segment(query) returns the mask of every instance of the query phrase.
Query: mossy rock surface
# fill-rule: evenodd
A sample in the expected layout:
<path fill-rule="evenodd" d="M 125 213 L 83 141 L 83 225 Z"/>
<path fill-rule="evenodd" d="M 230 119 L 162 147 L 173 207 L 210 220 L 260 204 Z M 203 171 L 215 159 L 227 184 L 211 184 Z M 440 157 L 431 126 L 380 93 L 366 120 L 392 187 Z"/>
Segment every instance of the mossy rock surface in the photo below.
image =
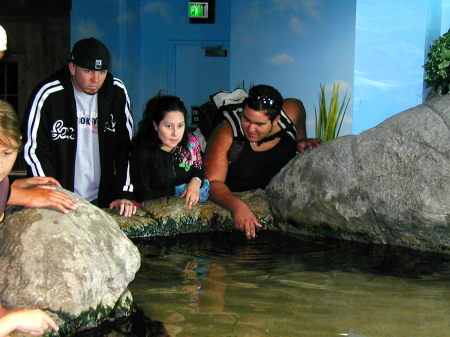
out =
<path fill-rule="evenodd" d="M 192 233 L 219 232 L 229 232 L 235 229 L 231 213 L 221 207 L 210 201 L 199 203 L 191 210 L 187 209 L 182 198 L 171 196 L 145 202 L 141 204 L 136 214 L 129 218 L 118 215 L 116 211 L 110 211 L 111 214 L 125 233 L 130 238 L 142 238 L 158 236 L 171 236 L 179 234 Z M 263 226 L 260 230 L 279 230 L 275 225 L 266 199 L 264 190 L 259 189 L 237 194 L 254 212 L 260 222 Z"/>

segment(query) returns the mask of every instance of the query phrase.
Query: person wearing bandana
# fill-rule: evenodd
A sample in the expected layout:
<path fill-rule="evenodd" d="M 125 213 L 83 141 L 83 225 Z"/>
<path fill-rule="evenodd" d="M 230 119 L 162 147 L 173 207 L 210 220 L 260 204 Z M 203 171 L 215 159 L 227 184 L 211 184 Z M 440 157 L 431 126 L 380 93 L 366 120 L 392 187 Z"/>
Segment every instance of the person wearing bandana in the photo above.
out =
<path fill-rule="evenodd" d="M 305 112 L 302 102 L 296 99 L 283 99 L 282 95 L 273 87 L 266 85 L 258 85 L 251 88 L 248 96 L 240 106 L 221 107 L 225 119 L 216 128 L 208 140 L 205 157 L 205 176 L 210 182 L 210 198 L 215 202 L 230 211 L 233 216 L 235 227 L 244 232 L 247 238 L 254 238 L 256 234 L 256 227 L 262 227 L 255 215 L 245 203 L 233 193 L 260 188 L 264 189 L 272 178 L 295 156 L 297 150 L 303 152 L 321 144 L 320 139 L 307 139 L 305 125 Z"/>

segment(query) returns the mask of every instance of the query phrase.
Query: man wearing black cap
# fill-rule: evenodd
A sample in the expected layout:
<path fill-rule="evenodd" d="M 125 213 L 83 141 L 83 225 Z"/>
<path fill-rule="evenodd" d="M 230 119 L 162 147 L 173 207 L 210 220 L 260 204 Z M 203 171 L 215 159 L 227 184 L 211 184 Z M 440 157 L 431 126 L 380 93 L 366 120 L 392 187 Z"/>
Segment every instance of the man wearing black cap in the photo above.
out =
<path fill-rule="evenodd" d="M 119 208 L 120 215 L 131 216 L 137 210 L 131 201 L 133 189 L 129 174 L 129 157 L 133 126 L 129 98 L 124 84 L 108 72 L 110 64 L 110 55 L 106 46 L 99 40 L 92 38 L 77 41 L 73 47 L 69 64 L 58 71 L 38 87 L 31 98 L 24 124 L 25 136 L 24 156 L 29 176 L 51 176 L 57 179 L 63 187 L 102 207 Z"/>
<path fill-rule="evenodd" d="M 217 126 L 208 140 L 205 158 L 205 176 L 210 182 L 210 196 L 212 200 L 228 210 L 232 213 L 235 227 L 245 232 L 247 238 L 254 238 L 256 234 L 256 227 L 262 227 L 252 210 L 237 196 L 232 193 L 260 188 L 264 189 L 269 182 L 295 155 L 297 150 L 302 152 L 320 145 L 321 141 L 317 139 L 306 138 L 305 119 L 305 112 L 302 102 L 296 99 L 284 99 L 277 89 L 267 85 L 258 85 L 250 88 L 248 97 L 240 104 L 225 106 L 221 108 L 225 118 L 223 122 Z"/>

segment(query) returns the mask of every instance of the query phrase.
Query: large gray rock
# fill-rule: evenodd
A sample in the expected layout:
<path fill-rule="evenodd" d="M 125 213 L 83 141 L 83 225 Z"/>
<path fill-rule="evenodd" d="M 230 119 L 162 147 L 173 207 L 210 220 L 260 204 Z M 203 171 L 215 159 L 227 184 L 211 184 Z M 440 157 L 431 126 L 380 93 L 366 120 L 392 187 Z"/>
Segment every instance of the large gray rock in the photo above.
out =
<path fill-rule="evenodd" d="M 325 144 L 305 154 L 299 154 L 273 179 L 266 190 L 268 200 L 274 217 L 284 229 L 309 235 L 333 237 L 366 242 L 404 246 L 418 249 L 450 253 L 450 95 L 432 99 L 426 104 L 412 108 L 390 118 L 374 128 L 355 136 L 345 136 Z"/>
<path fill-rule="evenodd" d="M 128 305 L 131 301 L 131 296 L 127 289 L 128 284 L 132 281 L 140 265 L 140 255 L 137 249 L 121 230 L 113 218 L 97 207 L 69 192 L 64 190 L 68 194 L 78 203 L 78 209 L 67 214 L 49 209 L 23 209 L 10 214 L 0 226 L 0 297 L 4 305 L 13 308 L 47 308 L 60 314 L 60 319 L 78 319 L 80 315 L 84 317 L 85 322 L 76 322 L 79 328 L 86 328 L 99 323 L 106 319 L 113 308 L 126 311 Z"/>

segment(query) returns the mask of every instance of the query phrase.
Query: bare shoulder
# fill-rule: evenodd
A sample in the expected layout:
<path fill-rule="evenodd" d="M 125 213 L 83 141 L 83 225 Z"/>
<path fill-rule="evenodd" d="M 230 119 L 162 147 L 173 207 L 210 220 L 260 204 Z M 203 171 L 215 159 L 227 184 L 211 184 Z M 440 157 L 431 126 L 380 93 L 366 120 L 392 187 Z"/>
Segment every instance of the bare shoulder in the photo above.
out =
<path fill-rule="evenodd" d="M 285 98 L 284 101 L 283 106 L 283 110 L 294 123 L 305 118 L 306 114 L 306 112 L 303 104 L 302 101 L 296 98 Z"/>
<path fill-rule="evenodd" d="M 303 103 L 300 99 L 294 98 L 285 98 L 283 104 L 283 109 L 296 110 L 305 110 Z"/>
<path fill-rule="evenodd" d="M 218 124 L 211 135 L 208 140 L 206 151 L 206 155 L 217 152 L 217 151 L 222 152 L 228 152 L 232 144 L 233 140 L 233 134 L 232 129 L 230 125 L 227 121 L 223 121 L 219 124 Z"/>
<path fill-rule="evenodd" d="M 233 135 L 231 127 L 227 121 L 222 121 L 215 129 L 209 138 L 208 141 L 205 154 L 205 177 L 212 182 L 218 181 L 219 182 L 224 182 L 227 176 L 228 164 L 227 154 L 233 143 Z"/>

